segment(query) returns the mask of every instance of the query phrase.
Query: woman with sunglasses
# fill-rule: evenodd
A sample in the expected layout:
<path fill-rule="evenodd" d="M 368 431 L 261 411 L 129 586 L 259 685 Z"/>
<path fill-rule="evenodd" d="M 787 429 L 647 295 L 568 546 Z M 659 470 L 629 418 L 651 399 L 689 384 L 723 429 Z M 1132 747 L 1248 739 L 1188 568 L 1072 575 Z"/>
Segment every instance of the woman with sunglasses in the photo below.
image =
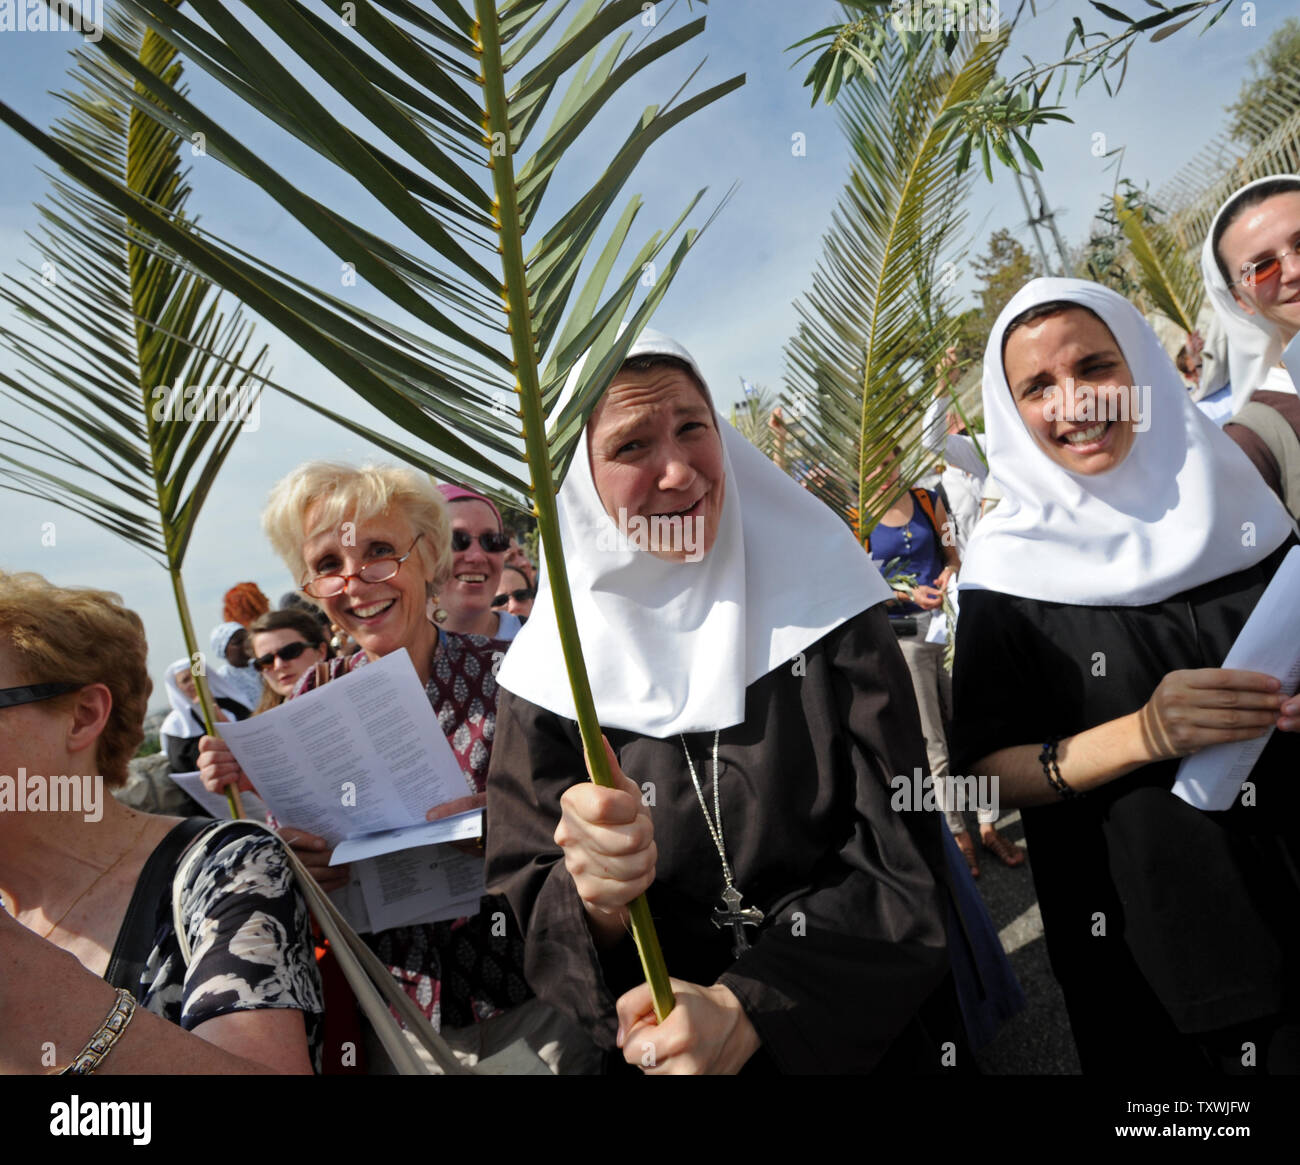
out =
<path fill-rule="evenodd" d="M 427 477 L 405 468 L 313 462 L 294 470 L 273 489 L 262 523 L 272 545 L 306 592 L 336 625 L 360 644 L 358 653 L 329 661 L 331 679 L 405 649 L 466 778 L 466 795 L 429 809 L 430 819 L 485 806 L 485 781 L 495 728 L 497 689 L 495 674 L 504 645 L 486 635 L 454 632 L 429 620 L 431 594 L 454 572 L 449 505 Z M 476 916 L 392 929 L 364 937 L 403 988 L 450 1043 L 469 1058 L 490 1054 L 496 1034 L 510 1028 L 539 1049 L 548 1044 L 551 1067 L 568 1072 L 574 1044 L 567 1022 L 535 1000 L 522 974 L 523 944 L 505 900 L 485 897 Z M 326 891 L 340 889 L 350 880 L 347 866 L 330 866 L 326 841 L 284 822 L 281 831 Z M 199 766 L 206 787 L 218 792 L 231 783 L 252 788 L 223 741 L 204 736 Z M 291 698 L 300 698 L 316 686 L 315 668 L 305 672 Z M 341 1049 L 326 1048 L 327 1068 Z M 502 1021 L 489 1028 L 484 1022 L 500 1016 Z"/>
<path fill-rule="evenodd" d="M 109 1045 L 101 1071 L 119 1073 L 311 1072 L 321 1048 L 323 1005 L 305 907 L 280 842 L 255 825 L 239 825 L 212 834 L 209 820 L 143 814 L 118 802 L 111 792 L 126 783 L 129 761 L 144 737 L 143 723 L 151 690 L 143 623 L 115 594 L 93 589 L 55 587 L 39 575 L 0 573 L 0 774 L 24 781 L 26 811 L 0 803 L 0 1072 L 32 1073 L 99 1070 L 82 1048 Z"/>
<path fill-rule="evenodd" d="M 249 627 L 253 648 L 253 665 L 263 678 L 263 694 L 253 714 L 258 714 L 277 706 L 290 696 L 304 673 L 331 656 L 321 621 L 304 611 L 292 610 L 269 611 L 257 618 Z"/>
<path fill-rule="evenodd" d="M 492 600 L 493 610 L 516 617 L 522 624 L 531 612 L 536 593 L 520 568 L 505 565 L 502 571 L 500 584 L 502 589 Z"/>
<path fill-rule="evenodd" d="M 1217 213 L 1202 251 L 1202 272 L 1210 298 L 1228 334 L 1228 354 L 1233 415 L 1223 430 L 1243 449 L 1293 516 L 1300 516 L 1300 399 L 1290 374 L 1281 361 L 1283 351 L 1300 330 L 1300 175 L 1279 175 L 1255 181 L 1238 190 Z"/>
<path fill-rule="evenodd" d="M 447 630 L 485 636 L 505 641 L 513 640 L 521 625 L 517 617 L 492 602 L 498 592 L 502 569 L 510 543 L 497 508 L 489 499 L 469 489 L 449 483 L 437 487 L 448 503 L 451 522 L 451 547 L 453 556 L 450 576 L 442 585 L 435 599 L 434 619 Z"/>

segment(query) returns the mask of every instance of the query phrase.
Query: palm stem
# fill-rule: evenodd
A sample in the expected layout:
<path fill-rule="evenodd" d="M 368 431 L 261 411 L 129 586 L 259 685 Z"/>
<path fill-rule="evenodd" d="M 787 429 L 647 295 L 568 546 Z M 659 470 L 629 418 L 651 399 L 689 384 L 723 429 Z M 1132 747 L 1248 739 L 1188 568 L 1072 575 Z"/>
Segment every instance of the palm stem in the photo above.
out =
<path fill-rule="evenodd" d="M 188 603 L 179 567 L 171 563 L 168 572 L 170 577 L 189 657 L 192 662 L 199 653 Z M 207 733 L 211 736 L 216 736 L 216 706 L 207 683 L 205 667 L 198 673 L 191 671 L 200 700 Z M 233 784 L 226 787 L 226 796 L 230 807 L 232 820 L 245 818 L 237 788 Z"/>
<path fill-rule="evenodd" d="M 526 455 L 530 469 L 533 512 L 537 520 L 567 673 L 572 689 L 580 732 L 593 782 L 607 788 L 613 784 L 584 661 L 561 544 L 550 453 L 546 440 L 526 268 L 522 247 L 523 232 L 509 142 L 510 133 L 496 7 L 494 0 L 476 0 L 478 46 L 481 54 L 481 77 L 487 110 L 485 128 L 496 198 L 495 203 L 504 283 L 502 293 L 509 324 Z M 657 1019 L 664 1020 L 675 1003 L 654 925 L 643 894 L 628 905 L 632 932 L 651 993 Z M 508 143 L 499 155 L 493 149 L 495 142 Z"/>

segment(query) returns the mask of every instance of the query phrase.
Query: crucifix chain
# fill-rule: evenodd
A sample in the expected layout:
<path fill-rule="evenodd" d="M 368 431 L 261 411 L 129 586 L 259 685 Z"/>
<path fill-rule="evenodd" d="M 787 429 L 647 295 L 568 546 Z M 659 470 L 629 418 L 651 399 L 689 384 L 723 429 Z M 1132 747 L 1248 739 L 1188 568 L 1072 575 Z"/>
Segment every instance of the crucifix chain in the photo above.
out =
<path fill-rule="evenodd" d="M 744 926 L 758 927 L 764 920 L 763 912 L 754 907 L 743 907 L 741 894 L 734 885 L 732 871 L 725 852 L 718 775 L 718 749 L 720 733 L 715 730 L 712 755 L 714 808 L 711 815 L 683 734 L 681 738 L 690 774 L 711 837 L 718 852 L 724 876 L 724 887 L 721 897 L 722 906 L 713 910 L 712 922 L 720 929 L 731 927 L 733 936 L 733 956 L 738 957 L 751 947 L 744 932 Z"/>

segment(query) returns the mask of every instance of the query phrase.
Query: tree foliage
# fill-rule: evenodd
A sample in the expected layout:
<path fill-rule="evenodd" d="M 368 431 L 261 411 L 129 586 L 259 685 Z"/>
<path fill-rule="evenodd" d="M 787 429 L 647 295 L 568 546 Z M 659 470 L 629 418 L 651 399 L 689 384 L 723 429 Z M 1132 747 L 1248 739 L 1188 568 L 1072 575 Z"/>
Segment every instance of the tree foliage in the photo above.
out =
<path fill-rule="evenodd" d="M 832 218 L 811 292 L 795 305 L 801 321 L 786 349 L 787 376 L 783 410 L 790 423 L 785 450 L 787 471 L 849 521 L 863 534 L 893 500 L 878 495 L 872 481 L 881 457 L 898 444 L 907 449 L 905 477 L 919 470 L 920 420 L 933 388 L 932 370 L 956 332 L 943 266 L 958 255 L 971 172 L 958 167 L 959 146 L 945 128 L 946 113 L 985 89 L 1007 40 L 1004 35 L 989 43 L 967 34 L 950 57 L 932 39 L 922 52 L 909 55 L 896 40 L 886 45 L 876 64 L 876 84 L 842 89 L 838 108 L 853 160 L 849 179 Z"/>
<path fill-rule="evenodd" d="M 1279 104 L 1293 109 L 1297 107 L 1294 83 L 1290 76 L 1300 65 L 1300 18 L 1290 17 L 1271 35 L 1265 46 L 1250 58 L 1248 75 L 1241 87 L 1238 99 L 1226 108 L 1230 118 L 1228 130 L 1233 139 L 1249 147 L 1256 146 L 1268 136 L 1269 126 L 1258 117 L 1259 109 Z"/>
<path fill-rule="evenodd" d="M 1027 138 L 1034 127 L 1050 120 L 1068 120 L 1057 105 L 1042 104 L 1053 82 L 1057 87 L 1053 100 L 1059 101 L 1070 78 L 1075 79 L 1075 92 L 1097 77 L 1110 95 L 1119 91 L 1126 77 L 1131 49 L 1146 32 L 1156 43 L 1199 21 L 1202 34 L 1222 18 L 1235 0 L 1199 0 L 1173 5 L 1144 0 L 1150 11 L 1135 17 L 1099 0 L 1090 0 L 1090 22 L 1102 17 L 1109 27 L 1087 29 L 1081 15 L 1074 15 L 1060 60 L 1047 63 L 1027 62 L 1027 67 L 1009 78 L 991 77 L 983 91 L 949 114 L 950 133 L 962 139 L 961 168 L 978 152 L 987 178 L 992 181 L 992 159 L 1018 171 L 1017 155 L 1038 170 L 1043 167 Z M 806 49 L 795 61 L 814 58 L 804 83 L 812 92 L 812 100 L 834 101 L 847 81 L 870 85 L 878 83 L 879 63 L 887 45 L 898 44 L 910 59 L 931 43 L 950 56 L 955 52 L 961 31 L 989 36 L 1008 31 L 1027 9 L 1034 14 L 1034 1 L 1022 2 L 1010 21 L 1003 21 L 999 6 L 983 0 L 843 0 L 845 22 L 823 28 L 789 47 Z M 985 16 L 997 16 L 987 31 Z"/>

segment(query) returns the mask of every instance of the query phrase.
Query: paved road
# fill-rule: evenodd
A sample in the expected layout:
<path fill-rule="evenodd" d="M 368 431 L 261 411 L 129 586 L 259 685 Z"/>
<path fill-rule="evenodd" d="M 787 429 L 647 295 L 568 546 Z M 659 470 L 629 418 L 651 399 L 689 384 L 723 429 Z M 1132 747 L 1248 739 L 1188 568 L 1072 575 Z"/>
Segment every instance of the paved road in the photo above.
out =
<path fill-rule="evenodd" d="M 994 1075 L 1045 1075 L 1078 1074 L 1080 1070 L 1061 995 L 1049 966 L 1030 868 L 1030 861 L 1015 869 L 1010 869 L 976 845 L 981 875 L 976 881 L 1026 996 L 1027 1008 L 1004 1027 L 992 1044 L 977 1056 L 983 1073 Z M 1024 832 L 1018 811 L 1001 818 L 997 828 L 1009 840 L 1024 845 Z M 974 827 L 973 814 L 967 827 Z"/>

